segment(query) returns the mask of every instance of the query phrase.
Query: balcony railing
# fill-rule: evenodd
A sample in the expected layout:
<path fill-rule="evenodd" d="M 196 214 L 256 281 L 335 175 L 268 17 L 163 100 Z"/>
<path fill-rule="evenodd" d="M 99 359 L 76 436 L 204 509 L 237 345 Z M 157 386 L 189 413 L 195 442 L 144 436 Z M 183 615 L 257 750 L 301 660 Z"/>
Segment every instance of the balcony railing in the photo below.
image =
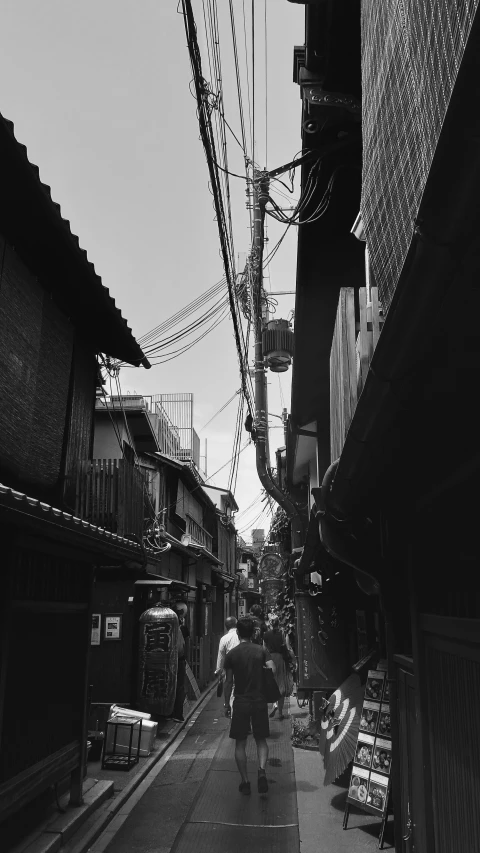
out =
<path fill-rule="evenodd" d="M 143 534 L 144 512 L 144 480 L 140 471 L 124 460 L 106 459 L 80 462 L 77 473 L 75 514 L 79 517 L 121 536 L 128 536 L 133 534 L 141 539 Z"/>
<path fill-rule="evenodd" d="M 199 524 L 190 516 L 186 514 L 186 533 L 189 534 L 193 542 L 206 548 L 210 552 L 212 552 L 213 544 L 213 537 Z"/>
<path fill-rule="evenodd" d="M 359 324 L 355 318 L 355 294 L 353 288 L 342 288 L 340 292 L 330 358 L 330 397 L 331 457 L 332 461 L 339 457 L 361 393 L 363 389 L 372 357 L 378 341 L 383 322 L 383 317 L 379 305 L 377 287 L 370 287 L 370 302 L 367 302 L 367 293 L 366 288 L 359 289 Z"/>

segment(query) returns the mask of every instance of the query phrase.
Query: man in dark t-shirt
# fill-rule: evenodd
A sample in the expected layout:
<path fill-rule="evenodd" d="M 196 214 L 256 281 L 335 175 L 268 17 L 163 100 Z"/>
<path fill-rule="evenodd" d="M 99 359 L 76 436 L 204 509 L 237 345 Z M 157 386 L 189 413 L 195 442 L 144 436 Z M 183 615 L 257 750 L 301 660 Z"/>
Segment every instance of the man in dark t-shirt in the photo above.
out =
<path fill-rule="evenodd" d="M 258 772 L 258 793 L 267 793 L 268 787 L 265 768 L 268 757 L 268 747 L 266 739 L 269 735 L 268 703 L 265 694 L 265 681 L 264 668 L 271 668 L 275 673 L 275 667 L 269 653 L 261 646 L 252 643 L 255 626 L 253 620 L 247 617 L 237 620 L 237 631 L 240 643 L 226 655 L 224 667 L 226 672 L 225 705 L 228 709 L 233 683 L 235 684 L 235 694 L 230 731 L 230 738 L 235 739 L 235 759 L 241 776 L 240 793 L 251 794 L 247 771 L 246 742 L 248 735 L 252 729 L 256 743 L 259 767 Z"/>

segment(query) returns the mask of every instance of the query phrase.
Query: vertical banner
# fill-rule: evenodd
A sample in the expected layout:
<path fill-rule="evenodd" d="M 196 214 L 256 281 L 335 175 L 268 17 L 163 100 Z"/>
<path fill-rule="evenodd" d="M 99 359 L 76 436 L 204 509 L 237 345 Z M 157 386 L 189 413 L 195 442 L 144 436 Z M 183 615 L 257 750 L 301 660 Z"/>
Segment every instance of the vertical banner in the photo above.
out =
<path fill-rule="evenodd" d="M 371 813 L 384 817 L 387 808 L 392 758 L 391 723 L 389 697 L 389 685 L 384 670 L 369 670 L 367 679 L 351 776 L 347 798 L 347 802 L 362 808 Z"/>
<path fill-rule="evenodd" d="M 332 596 L 322 595 L 313 596 L 308 593 L 296 592 L 295 597 L 297 632 L 298 681 L 298 687 L 303 690 L 334 690 L 348 677 L 350 669 L 345 623 L 338 604 L 334 600 Z"/>

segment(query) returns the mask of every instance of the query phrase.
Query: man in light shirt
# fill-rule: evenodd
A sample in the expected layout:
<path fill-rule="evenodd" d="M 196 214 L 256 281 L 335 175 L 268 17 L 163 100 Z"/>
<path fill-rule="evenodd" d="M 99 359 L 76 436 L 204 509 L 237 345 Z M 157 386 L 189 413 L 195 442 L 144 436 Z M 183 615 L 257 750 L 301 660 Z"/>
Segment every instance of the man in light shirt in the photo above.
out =
<path fill-rule="evenodd" d="M 215 673 L 216 676 L 220 675 L 224 668 L 224 664 L 227 653 L 238 645 L 240 643 L 236 629 L 237 621 L 235 617 L 230 616 L 225 620 L 225 625 L 227 632 L 220 640 L 217 661 L 217 667 Z"/>
<path fill-rule="evenodd" d="M 240 641 L 236 629 L 237 621 L 235 617 L 229 616 L 225 621 L 225 625 L 227 632 L 220 640 L 217 661 L 217 667 L 215 673 L 216 677 L 222 673 L 222 677 L 224 677 L 224 666 L 226 655 L 234 648 L 239 645 Z M 233 703 L 233 697 L 229 704 L 225 703 L 225 708 L 230 710 Z"/>

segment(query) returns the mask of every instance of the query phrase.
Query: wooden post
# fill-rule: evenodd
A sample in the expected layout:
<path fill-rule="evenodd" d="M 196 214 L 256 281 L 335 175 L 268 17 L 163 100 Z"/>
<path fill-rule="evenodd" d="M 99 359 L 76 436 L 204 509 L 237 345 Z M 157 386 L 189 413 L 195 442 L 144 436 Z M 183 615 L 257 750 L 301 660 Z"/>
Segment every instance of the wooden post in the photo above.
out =
<path fill-rule="evenodd" d="M 378 291 L 378 287 L 372 287 L 371 290 L 372 318 L 373 352 L 377 345 L 380 333 L 380 319 L 379 314 Z"/>
<path fill-rule="evenodd" d="M 360 373 L 358 387 L 358 394 L 359 396 L 364 387 L 367 376 L 371 355 L 371 348 L 370 344 L 371 334 L 368 329 L 368 319 L 367 296 L 366 288 L 359 288 L 360 329 L 357 345 L 359 350 L 360 362 Z"/>
<path fill-rule="evenodd" d="M 89 693 L 89 671 L 91 640 L 92 610 L 94 579 L 95 568 L 91 565 L 90 570 L 90 585 L 88 605 L 86 612 L 85 639 L 85 648 L 83 682 L 82 703 L 79 732 L 80 746 L 80 750 L 79 765 L 70 773 L 70 799 L 69 804 L 72 806 L 81 806 L 83 803 L 83 783 L 86 760 L 86 747 L 88 724 L 88 708 L 87 708 Z"/>
<path fill-rule="evenodd" d="M 118 467 L 118 485 L 117 508 L 117 528 L 115 532 L 119 535 L 123 537 L 124 528 L 125 506 L 125 464 L 124 460 L 119 460 Z"/>

